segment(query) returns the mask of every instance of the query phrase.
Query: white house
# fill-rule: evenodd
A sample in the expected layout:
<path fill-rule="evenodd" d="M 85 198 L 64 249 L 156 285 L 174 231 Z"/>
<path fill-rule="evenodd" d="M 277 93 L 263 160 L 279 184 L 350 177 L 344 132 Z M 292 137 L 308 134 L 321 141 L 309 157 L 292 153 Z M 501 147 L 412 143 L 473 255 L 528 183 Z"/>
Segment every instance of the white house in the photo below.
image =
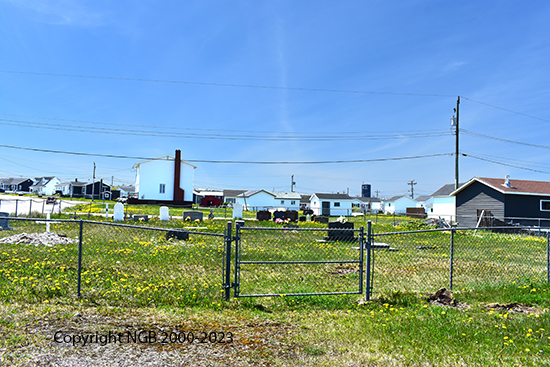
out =
<path fill-rule="evenodd" d="M 352 213 L 352 206 L 353 200 L 348 194 L 337 194 L 315 193 L 310 198 L 310 207 L 313 211 L 315 215 L 330 216 L 350 216 Z"/>
<path fill-rule="evenodd" d="M 383 203 L 380 198 L 370 197 L 354 197 L 353 200 L 352 206 L 360 209 L 364 213 L 368 212 L 371 213 L 383 212 L 383 207 L 384 207 Z"/>
<path fill-rule="evenodd" d="M 223 190 L 223 202 L 226 203 L 232 204 L 236 203 L 237 199 L 237 196 L 247 191 L 245 190 Z"/>
<path fill-rule="evenodd" d="M 139 200 L 149 200 L 165 202 L 183 202 L 181 201 L 193 202 L 193 196 L 194 171 L 197 167 L 181 160 L 181 151 L 176 150 L 175 158 L 169 155 L 158 158 L 137 163 L 133 168 L 136 169 L 136 181 L 135 188 Z"/>
<path fill-rule="evenodd" d="M 426 210 L 428 218 L 439 218 L 444 219 L 448 221 L 456 221 L 456 198 L 450 195 L 455 189 L 455 184 L 446 184 L 439 189 L 431 195 L 431 199 L 427 201 Z M 460 184 L 459 187 L 463 185 L 464 184 Z"/>
<path fill-rule="evenodd" d="M 286 210 L 300 210 L 300 206 L 301 194 L 296 192 L 286 192 L 271 192 L 276 195 L 274 200 L 275 204 L 275 207 L 279 208 L 283 208 Z"/>
<path fill-rule="evenodd" d="M 30 187 L 31 192 L 41 195 L 52 195 L 55 193 L 57 184 L 62 182 L 56 177 L 38 177 L 40 178 L 35 178 L 34 183 Z"/>
<path fill-rule="evenodd" d="M 386 214 L 390 214 L 393 213 L 398 214 L 402 214 L 406 213 L 406 208 L 411 207 L 417 207 L 417 201 L 405 195 L 395 196 L 385 201 L 385 207 L 384 209 Z"/>
<path fill-rule="evenodd" d="M 267 210 L 272 209 L 275 205 L 275 199 L 276 195 L 274 193 L 263 190 L 250 190 L 241 194 L 236 197 L 236 202 L 237 202 L 243 205 L 243 210 Z"/>

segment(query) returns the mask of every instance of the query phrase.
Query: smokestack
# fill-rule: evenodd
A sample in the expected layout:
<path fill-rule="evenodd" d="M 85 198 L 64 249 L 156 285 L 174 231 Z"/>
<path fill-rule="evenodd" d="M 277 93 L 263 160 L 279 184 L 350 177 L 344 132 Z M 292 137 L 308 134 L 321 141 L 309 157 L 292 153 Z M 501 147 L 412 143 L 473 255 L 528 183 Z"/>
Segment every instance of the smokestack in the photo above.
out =
<path fill-rule="evenodd" d="M 184 192 L 185 191 L 180 188 L 181 166 L 181 153 L 180 149 L 175 151 L 174 182 L 174 189 L 173 200 L 176 201 L 184 201 Z"/>

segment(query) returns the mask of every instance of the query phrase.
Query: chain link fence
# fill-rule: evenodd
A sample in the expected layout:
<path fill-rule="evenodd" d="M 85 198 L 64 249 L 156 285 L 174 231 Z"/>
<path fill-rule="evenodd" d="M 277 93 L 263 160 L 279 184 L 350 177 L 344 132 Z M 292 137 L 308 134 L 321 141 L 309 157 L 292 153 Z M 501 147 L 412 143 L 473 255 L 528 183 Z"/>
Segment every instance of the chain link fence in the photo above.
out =
<path fill-rule="evenodd" d="M 298 295 L 359 294 L 363 292 L 364 259 L 363 230 L 343 229 L 309 229 L 290 226 L 290 228 L 271 228 L 237 227 L 235 297 Z"/>
<path fill-rule="evenodd" d="M 195 230 L 156 228 L 77 220 L 40 220 L 9 217 L 9 226 L 13 229 L 0 231 L 0 298 L 4 300 L 38 301 L 55 297 L 73 297 L 80 296 L 98 304 L 123 305 L 157 305 L 198 304 L 220 299 L 222 290 L 222 266 L 224 235 L 217 233 L 205 233 Z"/>
<path fill-rule="evenodd" d="M 492 285 L 501 285 L 534 281 L 548 281 L 549 267 L 548 229 L 526 227 L 514 227 L 514 233 L 506 233 L 510 227 L 492 228 L 446 229 L 373 234 L 373 290 L 377 292 L 392 290 L 432 291 L 441 287 L 461 289 L 474 289 L 481 286 Z"/>

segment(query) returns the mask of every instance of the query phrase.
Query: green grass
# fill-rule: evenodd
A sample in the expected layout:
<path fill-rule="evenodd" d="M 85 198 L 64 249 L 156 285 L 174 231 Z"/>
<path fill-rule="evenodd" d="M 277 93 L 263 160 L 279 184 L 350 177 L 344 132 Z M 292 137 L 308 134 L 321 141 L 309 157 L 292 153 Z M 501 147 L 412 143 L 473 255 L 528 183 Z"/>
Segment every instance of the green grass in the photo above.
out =
<path fill-rule="evenodd" d="M 18 352 L 21 345 L 50 348 L 53 327 L 91 330 L 122 330 L 129 325 L 142 328 L 167 327 L 222 328 L 236 333 L 235 348 L 228 352 L 237 365 L 371 365 L 375 366 L 522 365 L 530 366 L 550 365 L 550 296 L 550 287 L 545 281 L 546 240 L 535 237 L 479 232 L 461 232 L 455 235 L 454 297 L 468 309 L 435 306 L 427 302 L 427 291 L 433 292 L 449 283 L 450 233 L 444 232 L 387 235 L 376 237 L 376 243 L 386 243 L 397 250 L 376 249 L 373 302 L 363 303 L 364 295 L 348 294 L 357 289 L 359 277 L 357 264 L 241 264 L 240 280 L 242 293 L 272 293 L 284 296 L 264 298 L 233 298 L 227 302 L 222 299 L 223 238 L 198 234 L 185 241 L 167 240 L 163 231 L 108 226 L 85 222 L 84 226 L 82 298 L 76 298 L 77 244 L 47 246 L 0 244 L 0 333 L 5 336 L 0 347 L 0 362 L 24 365 L 26 356 Z M 355 260 L 358 256 L 357 242 L 322 242 L 326 225 L 308 222 L 299 225 L 313 230 L 301 233 L 288 229 L 277 231 L 243 230 L 241 261 Z M 224 220 L 193 223 L 182 221 L 161 222 L 156 219 L 139 224 L 181 228 L 208 227 L 196 231 L 222 234 L 227 226 Z M 23 221 L 9 221 L 14 231 L 0 231 L 0 239 L 18 233 L 44 232 L 45 224 Z M 78 236 L 78 222 L 51 224 L 52 232 L 74 238 Z M 283 295 L 293 292 L 320 292 L 325 291 L 349 292 L 340 296 L 293 297 Z M 520 303 L 524 312 L 515 313 L 488 307 L 493 304 Z M 375 232 L 380 233 L 390 226 L 393 232 L 406 229 L 410 221 L 401 219 L 402 227 L 395 227 L 386 222 L 374 225 Z M 77 312 L 90 316 L 90 324 L 74 321 Z M 260 224 L 278 229 L 281 225 L 270 222 Z M 259 226 L 259 222 L 247 221 L 246 227 Z M 354 217 L 356 228 L 365 222 Z"/>

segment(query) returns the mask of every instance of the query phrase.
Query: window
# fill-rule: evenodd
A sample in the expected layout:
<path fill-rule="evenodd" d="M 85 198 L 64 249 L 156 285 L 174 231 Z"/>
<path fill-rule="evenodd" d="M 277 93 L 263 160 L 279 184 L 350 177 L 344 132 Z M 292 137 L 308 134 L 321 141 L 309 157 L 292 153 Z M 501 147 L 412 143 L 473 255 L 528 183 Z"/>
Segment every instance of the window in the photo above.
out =
<path fill-rule="evenodd" d="M 284 200 L 280 200 L 282 201 L 279 203 L 283 205 L 284 204 Z"/>
<path fill-rule="evenodd" d="M 159 192 L 160 194 L 164 194 L 165 192 L 165 187 L 166 185 L 162 183 L 161 183 L 159 188 Z"/>
<path fill-rule="evenodd" d="M 334 207 L 340 207 L 340 202 L 335 202 L 334 205 Z"/>
<path fill-rule="evenodd" d="M 550 200 L 541 200 L 540 203 L 540 210 L 543 211 L 550 211 Z"/>
<path fill-rule="evenodd" d="M 291 205 L 296 205 L 296 201 L 291 201 Z"/>

